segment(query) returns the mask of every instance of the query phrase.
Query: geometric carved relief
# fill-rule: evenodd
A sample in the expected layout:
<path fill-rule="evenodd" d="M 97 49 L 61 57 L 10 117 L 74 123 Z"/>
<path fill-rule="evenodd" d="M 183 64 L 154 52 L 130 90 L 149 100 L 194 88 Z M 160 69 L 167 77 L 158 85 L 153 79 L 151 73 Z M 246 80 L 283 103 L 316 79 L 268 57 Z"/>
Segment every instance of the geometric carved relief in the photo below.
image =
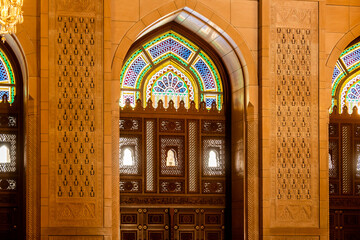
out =
<path fill-rule="evenodd" d="M 319 236 L 277 236 L 275 237 L 271 237 L 271 240 L 319 240 Z"/>
<path fill-rule="evenodd" d="M 272 118 L 275 122 L 272 132 L 273 137 L 272 143 L 272 203 L 275 207 L 272 212 L 276 220 L 272 224 L 278 226 L 295 226 L 300 222 L 305 226 L 313 226 L 316 219 L 314 207 L 314 193 L 318 194 L 316 185 L 318 180 L 317 171 L 318 162 L 317 149 L 318 107 L 317 80 L 317 56 L 318 46 L 317 37 L 318 33 L 317 26 L 317 4 L 291 1 L 276 1 L 273 5 L 271 19 L 272 23 L 271 32 L 271 78 L 273 89 L 272 110 Z"/>
<path fill-rule="evenodd" d="M 57 88 L 56 88 L 58 104 L 56 117 L 57 127 L 57 152 L 56 156 L 58 167 L 57 188 L 58 186 L 57 198 L 78 197 L 94 197 L 96 193 L 95 178 L 95 171 L 94 167 L 96 158 L 94 153 L 98 151 L 95 141 L 95 98 L 96 94 L 95 89 L 96 85 L 94 81 L 94 50 L 95 19 L 86 17 L 74 17 L 58 16 L 56 23 L 58 31 L 56 59 L 57 58 L 56 72 Z"/>
<path fill-rule="evenodd" d="M 49 240 L 103 240 L 103 236 L 49 236 Z"/>
<path fill-rule="evenodd" d="M 79 0 L 71 1 L 70 7 L 64 8 L 68 1 L 63 0 L 59 1 L 51 1 L 49 8 L 50 12 L 50 35 L 49 44 L 50 48 L 49 57 L 50 61 L 49 68 L 50 78 L 49 82 L 50 96 L 50 130 L 49 134 L 50 144 L 49 164 L 52 170 L 50 177 L 50 224 L 57 226 L 83 226 L 84 222 L 96 225 L 102 222 L 102 161 L 103 157 L 102 136 L 102 94 L 103 77 L 102 48 L 102 22 L 97 16 L 102 13 L 102 4 L 97 4 L 92 0 Z"/>

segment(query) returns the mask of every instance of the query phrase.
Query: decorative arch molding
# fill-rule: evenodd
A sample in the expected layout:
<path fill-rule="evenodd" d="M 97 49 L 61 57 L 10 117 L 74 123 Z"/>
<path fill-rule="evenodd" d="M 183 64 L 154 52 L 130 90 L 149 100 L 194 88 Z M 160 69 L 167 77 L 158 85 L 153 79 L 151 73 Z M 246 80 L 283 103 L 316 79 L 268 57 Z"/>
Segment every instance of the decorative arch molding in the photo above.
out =
<path fill-rule="evenodd" d="M 112 61 L 112 72 L 113 80 L 117 79 L 120 74 L 125 57 L 133 42 L 134 42 L 144 34 L 171 21 L 178 21 L 183 26 L 209 42 L 208 35 L 201 35 L 202 29 L 210 29 L 216 34 L 216 38 L 210 44 L 220 56 L 224 62 L 230 74 L 230 81 L 233 88 L 239 88 L 241 83 L 235 81 L 240 79 L 235 75 L 242 77 L 242 81 L 247 85 L 258 86 L 255 62 L 249 48 L 240 34 L 231 24 L 218 17 L 213 17 L 215 13 L 210 9 L 195 0 L 193 1 L 194 9 L 185 6 L 177 7 L 176 2 L 173 1 L 149 13 L 133 25 L 126 33 L 117 46 Z M 225 46 L 222 50 L 218 44 Z M 242 69 L 241 73 L 235 71 Z M 193 25 L 198 26 L 193 28 Z"/>
<path fill-rule="evenodd" d="M 176 21 L 185 28 L 195 33 L 211 45 L 219 55 L 229 73 L 229 81 L 231 88 L 232 116 L 232 130 L 235 134 L 232 138 L 232 166 L 233 176 L 232 180 L 235 185 L 246 183 L 246 193 L 235 196 L 237 203 L 232 219 L 238 224 L 232 228 L 237 230 L 233 233 L 233 237 L 247 236 L 248 239 L 257 239 L 259 235 L 259 183 L 257 179 L 259 166 L 257 150 L 258 146 L 258 84 L 255 60 L 244 40 L 239 33 L 232 25 L 221 18 L 205 5 L 195 0 L 186 3 L 192 6 L 179 5 L 178 1 L 172 1 L 164 5 L 145 16 L 135 23 L 126 33 L 117 45 L 111 62 L 112 94 L 112 149 L 113 183 L 119 182 L 118 156 L 119 148 L 117 143 L 119 138 L 118 125 L 119 114 L 118 105 L 120 94 L 119 81 L 121 72 L 126 56 L 134 42 L 143 35 L 169 22 Z M 112 204 L 113 212 L 113 238 L 119 238 L 119 189 L 118 184 L 113 184 Z M 207 29 L 216 35 L 217 40 L 209 42 L 208 34 L 202 35 L 202 30 Z M 248 206 L 246 211 L 243 205 Z M 253 106 L 248 110 L 248 105 Z"/>
<path fill-rule="evenodd" d="M 349 44 L 355 39 L 360 36 L 360 23 L 357 23 L 350 27 L 349 28 L 349 29 L 338 41 L 331 51 L 327 59 L 326 60 L 326 64 L 327 69 L 325 77 L 325 79 L 331 79 L 336 62 L 340 55 Z M 329 84 L 325 85 L 330 89 L 331 87 L 331 83 L 329 80 Z"/>

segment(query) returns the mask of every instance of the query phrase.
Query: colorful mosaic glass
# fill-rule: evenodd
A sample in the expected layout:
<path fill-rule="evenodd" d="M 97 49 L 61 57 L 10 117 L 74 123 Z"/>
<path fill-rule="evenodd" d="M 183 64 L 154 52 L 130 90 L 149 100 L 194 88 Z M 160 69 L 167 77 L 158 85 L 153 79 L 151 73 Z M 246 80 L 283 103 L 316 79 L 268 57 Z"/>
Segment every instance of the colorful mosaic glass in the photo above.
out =
<path fill-rule="evenodd" d="M 144 45 L 144 49 L 148 52 L 154 63 L 159 59 L 164 56 L 170 56 L 169 54 L 176 56 L 188 64 L 190 60 L 198 49 L 195 45 L 185 38 L 176 33 L 172 31 L 169 31 L 157 37 Z"/>
<path fill-rule="evenodd" d="M 331 113 L 334 106 L 338 106 L 339 112 L 343 111 L 344 106 L 347 106 L 349 113 L 351 113 L 354 106 L 360 107 L 360 103 L 359 86 L 360 76 L 359 72 L 360 68 L 360 38 L 355 42 L 354 42 L 345 49 L 341 54 L 335 65 L 332 77 L 332 105 L 330 111 Z"/>
<path fill-rule="evenodd" d="M 168 72 L 167 74 L 159 78 L 155 83 L 152 88 L 152 99 L 155 104 L 161 99 L 165 104 L 166 105 L 171 100 L 175 103 L 175 107 L 178 107 L 178 105 L 180 101 L 184 101 L 187 106 L 189 103 L 189 99 L 188 88 L 184 81 L 180 78 L 175 75 L 171 72 Z"/>
<path fill-rule="evenodd" d="M 349 113 L 351 113 L 354 106 L 360 107 L 360 75 L 356 76 L 346 83 L 342 90 L 340 99 L 341 101 L 341 108 L 342 108 L 346 105 L 349 111 Z"/>
<path fill-rule="evenodd" d="M 188 107 L 191 101 L 195 100 L 195 96 L 194 87 L 192 83 L 186 75 L 183 69 L 176 67 L 176 64 L 172 64 L 170 63 L 161 68 L 152 75 L 146 85 L 146 90 L 145 97 L 147 102 L 150 98 L 152 101 L 155 108 L 160 98 L 163 102 L 165 107 L 167 107 L 170 100 L 173 100 L 176 108 L 178 107 L 180 101 L 183 100 L 185 103 L 185 107 Z"/>
<path fill-rule="evenodd" d="M 137 51 L 135 56 L 133 56 L 126 62 L 124 70 L 121 77 L 122 79 L 122 83 L 121 87 L 126 88 L 135 88 L 135 85 L 138 79 L 142 72 L 149 64 L 149 62 L 144 55 L 140 49 L 139 51 Z"/>
<path fill-rule="evenodd" d="M 135 92 L 129 91 L 123 91 L 121 92 L 120 105 L 121 107 L 125 106 L 125 105 L 127 98 L 130 102 L 130 104 L 133 108 L 135 105 Z"/>
<path fill-rule="evenodd" d="M 10 103 L 14 102 L 15 92 L 15 79 L 12 67 L 8 59 L 5 54 L 1 49 L 0 52 L 0 103 L 2 100 L 4 95 L 5 95 Z"/>
<path fill-rule="evenodd" d="M 359 62 L 360 58 L 360 48 L 357 48 L 355 49 L 347 54 L 346 54 L 343 56 L 341 58 L 347 68 L 350 68 Z"/>
<path fill-rule="evenodd" d="M 339 61 L 339 59 L 336 64 L 333 72 L 332 81 L 332 87 L 336 81 L 337 83 L 339 79 L 344 73 L 345 72 Z"/>
<path fill-rule="evenodd" d="M 209 109 L 214 100 L 218 106 L 222 106 L 222 81 L 218 70 L 211 58 L 198 46 L 193 42 L 172 30 L 170 30 L 155 37 L 151 40 L 143 44 L 129 56 L 124 66 L 120 76 L 121 98 L 119 102 L 122 107 L 128 98 L 132 104 L 140 97 L 145 105 L 150 98 L 154 105 L 157 105 L 158 100 L 162 99 L 166 108 L 169 100 L 173 100 L 176 108 L 182 99 L 188 108 L 191 101 L 198 103 L 204 100 Z M 206 94 L 207 92 L 212 93 L 212 97 Z"/>

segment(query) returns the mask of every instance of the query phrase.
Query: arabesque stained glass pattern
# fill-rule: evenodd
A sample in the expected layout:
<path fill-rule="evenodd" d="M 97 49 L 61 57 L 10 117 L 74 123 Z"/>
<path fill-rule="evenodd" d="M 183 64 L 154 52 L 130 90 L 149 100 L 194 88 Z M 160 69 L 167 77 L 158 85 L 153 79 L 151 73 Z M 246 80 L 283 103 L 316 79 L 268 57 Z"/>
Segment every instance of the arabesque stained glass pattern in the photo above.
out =
<path fill-rule="evenodd" d="M 221 108 L 223 91 L 222 82 L 218 69 L 209 55 L 193 42 L 173 30 L 169 30 L 156 36 L 142 44 L 135 50 L 129 56 L 123 67 L 120 78 L 121 96 L 119 104 L 123 106 L 128 98 L 133 106 L 136 100 L 140 97 L 145 105 L 150 98 L 155 108 L 158 102 L 161 98 L 166 108 L 170 100 L 174 101 L 175 107 L 179 106 L 180 101 L 184 101 L 187 109 L 191 101 L 195 101 L 196 105 L 201 101 L 205 101 L 207 108 L 211 107 L 212 102 L 216 102 L 217 106 Z"/>
<path fill-rule="evenodd" d="M 175 55 L 188 64 L 190 59 L 195 53 L 197 49 L 194 45 L 187 41 L 181 38 L 179 35 L 172 32 L 167 32 L 167 33 L 153 40 L 144 46 L 146 50 L 150 55 L 153 61 L 155 62 L 159 59 L 164 56 L 170 56 L 169 54 Z"/>
<path fill-rule="evenodd" d="M 12 67 L 10 63 L 10 62 L 5 54 L 1 49 L 0 51 L 0 103 L 2 100 L 4 95 L 5 95 L 11 104 L 14 100 L 15 94 L 15 79 Z"/>
<path fill-rule="evenodd" d="M 332 105 L 330 111 L 332 113 L 332 109 L 335 105 L 338 106 L 339 113 L 343 111 L 344 106 L 347 106 L 349 113 L 351 113 L 354 106 L 360 107 L 360 94 L 359 96 L 360 85 L 360 38 L 357 40 L 350 44 L 341 54 L 335 65 L 332 77 Z"/>
<path fill-rule="evenodd" d="M 355 105 L 359 110 L 360 104 L 360 75 L 356 76 L 346 83 L 341 92 L 341 108 L 342 108 L 346 105 L 349 111 L 349 113 L 352 113 L 352 110 Z"/>
<path fill-rule="evenodd" d="M 141 74 L 146 68 L 149 64 L 149 62 L 142 51 L 140 50 L 139 50 L 126 62 L 125 67 L 122 72 L 121 78 L 123 79 L 121 87 L 126 88 L 134 88 L 136 87 L 136 83 Z"/>
<path fill-rule="evenodd" d="M 159 78 L 155 83 L 152 88 L 152 95 L 154 99 L 152 99 L 155 104 L 159 101 L 158 100 L 162 99 L 165 104 L 165 108 L 167 104 L 171 99 L 175 103 L 175 107 L 179 107 L 177 105 L 180 101 L 184 101 L 186 105 L 189 103 L 189 99 L 188 88 L 184 81 L 180 78 L 175 75 L 171 72 L 168 72 L 167 74 Z"/>
<path fill-rule="evenodd" d="M 161 99 L 163 102 L 165 107 L 167 107 L 169 101 L 173 100 L 177 109 L 179 103 L 182 99 L 185 103 L 185 106 L 188 106 L 191 101 L 195 100 L 195 94 L 193 85 L 187 76 L 183 72 L 180 68 L 175 67 L 175 64 L 168 64 L 154 73 L 149 80 L 146 86 L 146 101 L 151 99 L 155 107 L 157 106 L 157 102 Z"/>

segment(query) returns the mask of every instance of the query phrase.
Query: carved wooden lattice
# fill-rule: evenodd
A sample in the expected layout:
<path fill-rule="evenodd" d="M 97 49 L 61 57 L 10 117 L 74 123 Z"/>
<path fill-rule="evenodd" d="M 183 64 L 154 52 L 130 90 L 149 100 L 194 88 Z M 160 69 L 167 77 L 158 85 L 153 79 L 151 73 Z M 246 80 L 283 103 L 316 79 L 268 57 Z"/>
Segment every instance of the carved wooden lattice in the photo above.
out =
<path fill-rule="evenodd" d="M 201 187 L 201 193 L 208 195 L 215 194 L 225 195 L 225 126 L 224 115 L 215 108 L 211 110 L 203 109 L 177 109 L 172 108 L 164 109 L 160 103 L 158 109 L 153 109 L 151 104 L 144 109 L 139 101 L 133 110 L 129 103 L 121 110 L 120 127 L 120 166 L 122 199 L 126 198 L 126 193 L 144 193 L 149 192 L 165 194 L 171 194 L 198 193 Z M 131 166 L 123 164 L 124 160 L 124 149 L 131 149 L 133 162 Z M 172 160 L 170 165 L 169 156 Z M 141 171 L 144 165 L 144 172 Z"/>
<path fill-rule="evenodd" d="M 95 18 L 89 17 L 58 16 L 57 21 L 58 34 L 57 43 L 57 74 L 56 79 L 57 81 L 58 113 L 56 117 L 57 127 L 57 158 L 58 168 L 57 187 L 58 185 L 57 197 L 94 197 L 96 193 L 95 180 L 94 176 L 95 154 L 96 149 L 95 138 L 95 95 L 94 67 L 95 63 L 94 56 L 94 50 Z"/>
<path fill-rule="evenodd" d="M 21 129 L 22 124 L 20 119 L 18 119 L 19 114 L 21 114 L 21 107 L 19 104 L 19 100 L 15 96 L 15 102 L 11 105 L 4 98 L 0 104 L 0 147 L 1 151 L 0 166 L 0 211 L 1 225 L 0 230 L 1 238 L 13 240 L 23 238 L 22 232 L 25 228 L 22 217 L 24 215 L 22 204 L 24 194 L 22 189 L 23 175 L 23 145 L 22 141 L 23 135 Z M 4 149 L 8 149 L 5 152 Z"/>
<path fill-rule="evenodd" d="M 360 203 L 360 139 L 359 126 L 360 116 L 356 107 L 353 109 L 352 114 L 348 114 L 347 107 L 344 107 L 344 111 L 340 114 L 339 114 L 336 106 L 330 116 L 329 133 L 329 184 L 330 204 L 330 208 L 335 210 L 344 209 L 357 209 Z"/>
<path fill-rule="evenodd" d="M 198 110 L 194 107 L 189 109 L 181 108 L 175 109 L 172 102 L 169 103 L 169 108 L 165 109 L 160 101 L 156 109 L 152 108 L 152 103 L 148 101 L 146 109 L 142 107 L 142 103 L 138 100 L 137 105 L 133 110 L 129 102 L 120 111 L 120 150 L 127 148 L 140 149 L 145 154 L 137 153 L 133 156 L 140 159 L 141 163 L 132 165 L 136 168 L 143 167 L 139 176 L 126 170 L 130 167 L 121 165 L 123 153 L 120 154 L 120 203 L 122 207 L 121 214 L 121 233 L 122 239 L 196 239 L 200 237 L 204 239 L 223 239 L 223 211 L 218 208 L 225 208 L 225 155 L 225 118 L 223 112 L 218 111 L 214 105 L 211 110 L 207 110 L 204 105 Z M 188 207 L 188 210 L 180 210 L 189 213 L 178 215 L 176 211 L 166 209 L 162 212 L 159 207 L 165 204 L 169 206 L 177 206 Z M 194 209 L 205 205 L 215 207 L 213 215 L 209 214 L 205 215 L 204 210 Z M 137 207 L 146 205 L 152 207 L 138 212 L 125 207 Z M 209 166 L 209 156 L 213 157 L 211 166 Z M 138 141 L 132 141 L 128 139 L 142 139 Z M 169 218 L 173 219 L 170 226 Z M 151 210 L 157 213 L 150 214 Z"/>

